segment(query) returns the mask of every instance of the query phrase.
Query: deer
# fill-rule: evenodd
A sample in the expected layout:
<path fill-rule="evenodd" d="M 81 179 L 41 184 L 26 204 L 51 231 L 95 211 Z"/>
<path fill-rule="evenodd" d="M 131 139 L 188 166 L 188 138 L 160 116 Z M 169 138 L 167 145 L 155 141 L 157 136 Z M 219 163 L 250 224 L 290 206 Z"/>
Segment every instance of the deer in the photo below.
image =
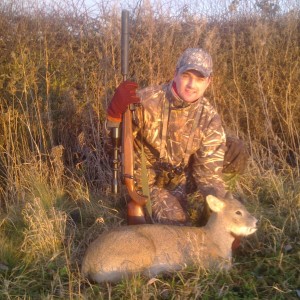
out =
<path fill-rule="evenodd" d="M 150 279 L 161 273 L 176 272 L 190 266 L 195 266 L 207 269 L 229 270 L 232 266 L 232 244 L 235 238 L 248 236 L 257 230 L 257 219 L 249 213 L 241 202 L 231 196 L 222 199 L 212 195 L 207 195 L 206 200 L 211 212 L 209 219 L 206 225 L 202 227 L 183 226 L 156 224 L 127 225 L 111 229 L 101 234 L 88 246 L 82 262 L 81 271 L 83 276 L 97 283 L 108 282 L 117 282 L 123 279 L 128 278 L 136 274 L 142 274 Z"/>

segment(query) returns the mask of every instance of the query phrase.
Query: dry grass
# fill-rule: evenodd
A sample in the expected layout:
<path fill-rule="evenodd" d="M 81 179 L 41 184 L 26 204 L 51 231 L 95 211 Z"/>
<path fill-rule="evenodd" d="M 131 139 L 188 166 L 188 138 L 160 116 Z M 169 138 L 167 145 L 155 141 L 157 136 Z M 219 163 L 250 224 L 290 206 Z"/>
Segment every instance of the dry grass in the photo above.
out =
<path fill-rule="evenodd" d="M 300 55 L 299 4 L 287 5 L 290 11 L 280 13 L 271 1 L 259 1 L 260 8 L 252 3 L 250 14 L 246 10 L 245 0 L 236 10 L 232 1 L 231 11 L 213 18 L 195 13 L 192 6 L 177 7 L 176 16 L 167 4 L 149 7 L 145 4 L 131 4 L 131 50 L 130 77 L 143 86 L 162 83 L 172 78 L 177 58 L 186 47 L 203 47 L 210 51 L 214 60 L 214 80 L 209 95 L 224 120 L 227 132 L 238 135 L 245 140 L 251 153 L 251 162 L 247 171 L 233 187 L 235 195 L 246 200 L 246 206 L 261 220 L 257 234 L 243 242 L 242 246 L 235 256 L 236 266 L 228 273 L 211 273 L 195 269 L 186 270 L 172 276 L 160 276 L 149 281 L 139 276 L 115 285 L 95 285 L 82 278 L 79 271 L 82 256 L 88 244 L 103 230 L 124 224 L 124 191 L 118 198 L 110 195 L 111 168 L 103 143 L 103 125 L 105 110 L 116 85 L 121 81 L 120 66 L 120 12 L 114 7 L 105 6 L 103 1 L 96 4 L 97 15 L 88 15 L 85 9 L 72 1 L 60 1 L 60 7 L 54 5 L 48 10 L 38 1 L 23 1 L 32 5 L 28 8 L 13 0 L 0 3 L 0 206 L 0 298 L 7 299 L 215 299 L 297 299 L 300 285 L 299 279 L 300 183 L 299 149 L 300 143 L 300 82 L 299 59 Z"/>

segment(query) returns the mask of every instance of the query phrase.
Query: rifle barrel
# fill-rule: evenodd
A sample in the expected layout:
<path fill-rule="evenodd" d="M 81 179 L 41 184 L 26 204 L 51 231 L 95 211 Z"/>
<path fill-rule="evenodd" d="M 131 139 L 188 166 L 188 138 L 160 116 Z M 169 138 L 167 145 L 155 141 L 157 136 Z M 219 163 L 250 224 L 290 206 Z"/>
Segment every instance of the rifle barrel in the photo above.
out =
<path fill-rule="evenodd" d="M 129 42 L 129 11 L 125 10 L 122 10 L 122 20 L 121 39 L 121 72 L 123 76 L 123 80 L 124 82 L 127 78 L 128 70 Z"/>

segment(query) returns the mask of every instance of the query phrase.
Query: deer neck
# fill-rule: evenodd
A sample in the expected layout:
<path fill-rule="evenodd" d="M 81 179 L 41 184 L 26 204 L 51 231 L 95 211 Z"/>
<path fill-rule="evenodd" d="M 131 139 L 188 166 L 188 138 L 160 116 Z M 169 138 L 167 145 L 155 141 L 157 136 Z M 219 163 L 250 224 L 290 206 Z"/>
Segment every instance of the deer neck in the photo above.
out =
<path fill-rule="evenodd" d="M 214 244 L 219 248 L 222 257 L 225 257 L 230 259 L 232 255 L 232 244 L 235 238 L 230 231 L 226 229 L 223 223 L 217 218 L 221 218 L 216 214 L 212 214 L 208 222 L 205 227 L 205 231 L 206 230 L 209 237 L 213 244 Z"/>

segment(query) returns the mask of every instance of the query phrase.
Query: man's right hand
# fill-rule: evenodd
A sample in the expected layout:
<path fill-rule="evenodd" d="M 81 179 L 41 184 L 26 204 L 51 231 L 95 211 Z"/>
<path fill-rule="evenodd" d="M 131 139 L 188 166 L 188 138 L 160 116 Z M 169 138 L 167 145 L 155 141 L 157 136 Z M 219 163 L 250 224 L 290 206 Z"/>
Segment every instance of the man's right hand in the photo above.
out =
<path fill-rule="evenodd" d="M 140 98 L 136 95 L 136 91 L 138 87 L 137 83 L 129 81 L 124 81 L 117 87 L 114 95 L 111 101 L 107 110 L 107 119 L 113 122 L 121 122 L 122 115 L 126 110 L 128 106 L 129 105 L 133 103 L 138 103 L 140 102 Z"/>

